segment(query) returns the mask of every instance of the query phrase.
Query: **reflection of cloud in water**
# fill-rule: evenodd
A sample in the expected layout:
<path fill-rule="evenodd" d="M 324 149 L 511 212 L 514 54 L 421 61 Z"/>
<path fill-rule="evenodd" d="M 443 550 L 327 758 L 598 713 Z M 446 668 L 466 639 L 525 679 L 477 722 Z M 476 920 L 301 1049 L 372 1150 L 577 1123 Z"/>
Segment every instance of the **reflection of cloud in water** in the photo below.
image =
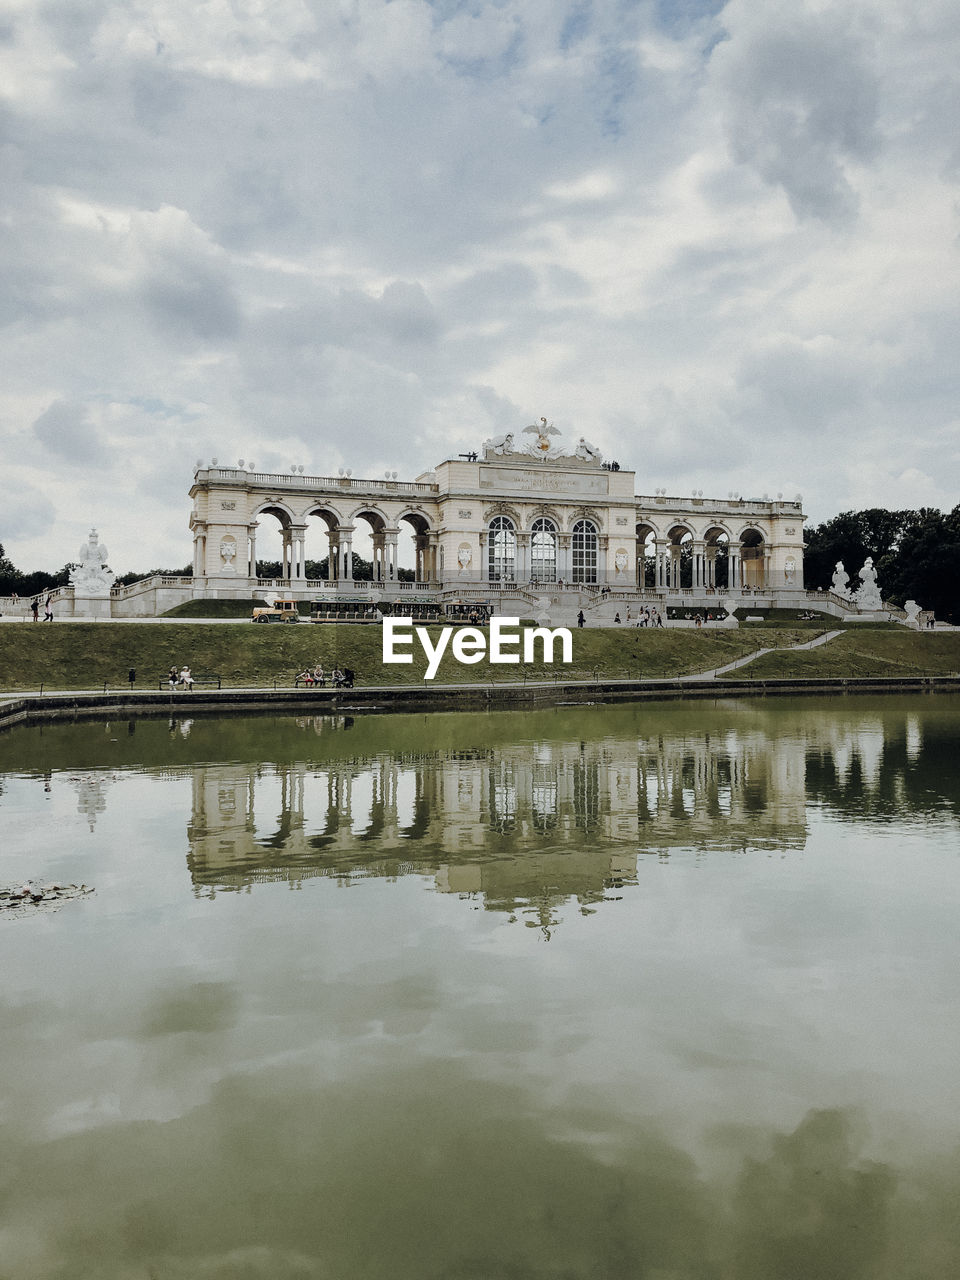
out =
<path fill-rule="evenodd" d="M 349 1081 L 321 1082 L 310 1067 L 271 1067 L 222 1079 L 203 1104 L 164 1124 L 123 1122 L 35 1145 L 13 1136 L 5 1167 L 17 1170 L 5 1192 L 5 1265 L 12 1275 L 70 1275 L 72 1280 L 125 1280 L 129 1276 L 269 1280 L 364 1276 L 394 1280 L 610 1278 L 717 1277 L 721 1280 L 907 1279 L 955 1274 L 955 1228 L 942 1193 L 960 1190 L 954 1166 L 922 1182 L 862 1157 L 864 1136 L 855 1113 L 812 1111 L 791 1131 L 719 1135 L 727 1172 L 706 1175 L 691 1155 L 661 1135 L 657 1126 L 588 1110 L 541 1108 L 522 1091 L 478 1081 L 452 1061 L 400 1071 L 374 1063 Z"/>

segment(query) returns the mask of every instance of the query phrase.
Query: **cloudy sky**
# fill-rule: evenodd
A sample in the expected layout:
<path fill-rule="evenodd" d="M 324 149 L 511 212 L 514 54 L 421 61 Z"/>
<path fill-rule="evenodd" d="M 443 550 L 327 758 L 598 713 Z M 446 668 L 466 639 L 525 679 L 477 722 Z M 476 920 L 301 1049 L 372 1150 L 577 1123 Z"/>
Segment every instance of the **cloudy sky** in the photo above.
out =
<path fill-rule="evenodd" d="M 3 487 L 0 539 L 19 568 L 58 568 L 97 524 L 117 572 L 189 561 L 188 492 L 196 459 L 253 460 L 258 469 L 415 475 L 442 457 L 544 415 L 570 436 L 584 435 L 638 474 L 639 492 L 801 493 L 813 521 L 854 506 L 956 505 L 960 472 L 958 230 L 960 226 L 960 12 L 954 0 L 620 0 L 127 0 L 4 0 L 0 5 L 0 338 Z"/>

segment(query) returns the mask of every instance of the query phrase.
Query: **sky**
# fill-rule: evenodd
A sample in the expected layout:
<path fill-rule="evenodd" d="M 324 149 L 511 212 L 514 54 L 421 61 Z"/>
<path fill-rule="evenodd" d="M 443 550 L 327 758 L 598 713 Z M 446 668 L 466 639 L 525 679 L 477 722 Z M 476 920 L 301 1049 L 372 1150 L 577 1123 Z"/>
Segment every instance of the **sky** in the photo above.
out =
<path fill-rule="evenodd" d="M 802 496 L 810 522 L 864 506 L 952 508 L 960 498 L 960 128 L 960 10 L 954 0 L 729 0 L 500 0 L 208 0 L 0 0 L 0 541 L 18 568 L 60 568 L 97 525 L 116 572 L 185 565 L 192 557 L 189 490 L 196 461 L 252 462 L 258 470 L 412 477 L 446 457 L 546 416 L 572 442 L 582 435 L 637 474 L 638 492 Z"/>

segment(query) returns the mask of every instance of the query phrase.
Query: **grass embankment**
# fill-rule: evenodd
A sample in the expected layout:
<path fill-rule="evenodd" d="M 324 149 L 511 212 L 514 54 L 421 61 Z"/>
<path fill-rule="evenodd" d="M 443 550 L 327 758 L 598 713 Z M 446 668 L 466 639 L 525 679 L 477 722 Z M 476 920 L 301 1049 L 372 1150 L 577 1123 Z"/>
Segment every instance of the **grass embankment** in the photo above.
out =
<path fill-rule="evenodd" d="M 894 630 L 859 630 L 852 628 L 823 645 L 811 650 L 769 653 L 728 674 L 730 679 L 799 678 L 901 676 L 960 673 L 960 633 L 924 633 L 899 627 Z M 750 632 L 751 639 L 758 633 Z"/>
<path fill-rule="evenodd" d="M 136 668 L 138 688 L 155 688 L 171 666 L 189 663 L 195 676 L 216 673 L 229 685 L 291 684 L 297 671 L 320 660 L 326 669 L 345 664 L 356 671 L 358 685 L 421 683 L 426 664 L 421 646 L 414 640 L 412 665 L 383 665 L 380 626 L 343 624 L 257 625 L 94 623 L 0 625 L 0 687 L 9 690 L 44 687 L 74 689 L 125 686 L 129 667 Z M 526 678 L 591 678 L 596 670 L 604 678 L 669 677 L 708 670 L 768 645 L 794 642 L 803 636 L 785 631 L 746 634 L 729 630 L 604 629 L 573 631 L 573 663 L 502 665 L 463 665 L 445 653 L 434 683 L 449 683 Z M 430 627 L 434 639 L 440 628 Z"/>

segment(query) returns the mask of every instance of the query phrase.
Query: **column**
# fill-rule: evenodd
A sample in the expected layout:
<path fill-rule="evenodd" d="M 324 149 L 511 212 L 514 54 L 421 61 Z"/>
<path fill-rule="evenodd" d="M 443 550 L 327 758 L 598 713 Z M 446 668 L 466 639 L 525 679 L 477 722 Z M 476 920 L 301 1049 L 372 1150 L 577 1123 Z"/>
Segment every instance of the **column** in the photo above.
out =
<path fill-rule="evenodd" d="M 488 530 L 481 530 L 479 534 L 480 559 L 480 563 L 478 567 L 478 581 L 486 581 L 489 573 L 488 540 Z"/>
<path fill-rule="evenodd" d="M 520 584 L 524 584 L 529 580 L 530 572 L 530 548 L 532 535 L 528 532 L 518 532 L 516 536 L 517 540 L 517 550 L 516 579 Z"/>
<path fill-rule="evenodd" d="M 765 547 L 762 559 L 762 580 L 758 585 L 766 589 L 771 583 L 770 565 L 771 563 L 771 556 L 769 551 Z"/>
<path fill-rule="evenodd" d="M 567 585 L 571 583 L 572 573 L 571 551 L 572 541 L 572 534 L 560 532 L 557 536 L 558 541 L 557 554 L 557 577 Z"/>
<path fill-rule="evenodd" d="M 598 535 L 597 544 L 598 544 L 597 557 L 597 583 L 600 585 L 608 585 L 609 558 L 609 535 Z"/>
<path fill-rule="evenodd" d="M 741 584 L 741 573 L 740 556 L 741 544 L 737 542 L 730 542 L 728 548 L 728 590 L 733 591 L 739 591 Z"/>
<path fill-rule="evenodd" d="M 281 578 L 290 578 L 290 569 L 292 554 L 292 540 L 290 528 L 283 528 L 282 533 Z"/>
<path fill-rule="evenodd" d="M 338 529 L 329 529 L 328 534 L 328 580 L 333 581 L 339 581 L 341 565 L 340 554 L 340 537 Z"/>
<path fill-rule="evenodd" d="M 667 544 L 662 539 L 656 539 L 654 544 L 655 548 L 655 588 L 661 590 L 667 586 L 666 553 Z"/>
<path fill-rule="evenodd" d="M 387 581 L 393 582 L 397 580 L 397 569 L 398 543 L 399 529 L 386 529 L 384 533 L 385 555 L 386 563 L 385 568 Z"/>
<path fill-rule="evenodd" d="M 293 558 L 291 578 L 301 581 L 305 578 L 305 534 L 306 530 L 303 526 L 291 530 L 293 545 Z"/>
<path fill-rule="evenodd" d="M 427 534 L 427 580 L 431 583 L 435 583 L 439 581 L 438 562 L 438 553 L 439 535 L 435 532 L 431 532 Z"/>
<path fill-rule="evenodd" d="M 705 575 L 705 547 L 704 543 L 695 541 L 693 544 L 693 560 L 692 565 L 693 569 L 692 584 L 694 588 L 702 589 L 706 586 Z"/>
<path fill-rule="evenodd" d="M 255 522 L 247 526 L 248 542 L 248 576 L 252 579 L 256 579 L 257 574 L 256 563 L 256 531 L 259 525 Z"/>
<path fill-rule="evenodd" d="M 203 533 L 199 528 L 194 530 L 194 556 L 193 569 L 194 577 L 198 578 L 205 575 L 205 568 L 203 554 Z"/>
<path fill-rule="evenodd" d="M 344 581 L 352 581 L 353 577 L 352 564 L 352 540 L 353 526 L 340 526 L 340 543 L 342 570 L 342 577 Z"/>
<path fill-rule="evenodd" d="M 415 537 L 415 580 L 417 584 L 426 582 L 426 556 L 428 541 L 428 536 L 419 532 Z"/>

